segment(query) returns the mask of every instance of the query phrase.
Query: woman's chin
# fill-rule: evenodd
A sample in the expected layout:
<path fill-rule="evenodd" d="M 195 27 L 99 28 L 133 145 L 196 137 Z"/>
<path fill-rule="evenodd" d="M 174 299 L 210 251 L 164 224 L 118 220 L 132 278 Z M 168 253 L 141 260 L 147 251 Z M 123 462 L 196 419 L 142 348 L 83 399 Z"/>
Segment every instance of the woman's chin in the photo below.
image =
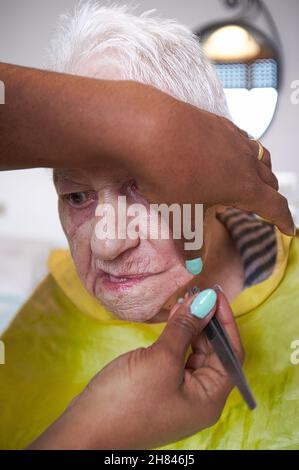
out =
<path fill-rule="evenodd" d="M 164 308 L 162 301 L 159 306 L 155 305 L 145 305 L 144 303 L 141 305 L 134 305 L 135 302 L 131 302 L 120 304 L 118 301 L 118 304 L 109 302 L 105 302 L 104 298 L 97 298 L 100 302 L 106 309 L 114 314 L 118 319 L 129 322 L 146 323 L 153 323 L 164 322 L 168 320 L 169 310 Z"/>

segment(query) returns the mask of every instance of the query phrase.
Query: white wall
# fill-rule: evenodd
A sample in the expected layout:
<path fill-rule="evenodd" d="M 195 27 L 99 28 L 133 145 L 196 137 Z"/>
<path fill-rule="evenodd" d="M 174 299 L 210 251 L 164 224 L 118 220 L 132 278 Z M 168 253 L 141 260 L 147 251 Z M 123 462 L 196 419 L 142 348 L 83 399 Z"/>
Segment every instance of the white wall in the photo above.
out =
<path fill-rule="evenodd" d="M 0 173 L 0 202 L 6 206 L 6 215 L 0 216 L 0 233 L 10 234 L 16 232 L 20 235 L 34 236 L 57 241 L 58 245 L 65 243 L 56 212 L 56 198 L 45 170 L 32 170 L 23 172 Z M 299 80 L 299 64 L 298 55 L 299 33 L 298 23 L 299 15 L 299 0 L 267 0 L 266 2 L 270 9 L 280 31 L 284 47 L 285 73 L 277 114 L 275 119 L 263 140 L 264 144 L 272 151 L 274 169 L 281 171 L 296 171 L 299 175 L 299 160 L 297 156 L 297 139 L 299 128 L 299 106 L 292 105 L 290 99 L 292 80 Z M 76 0 L 0 0 L 0 61 L 36 67 L 42 67 L 46 47 L 50 39 L 55 22 L 59 14 L 67 9 L 72 9 Z M 162 17 L 174 17 L 193 28 L 217 18 L 223 18 L 231 14 L 228 10 L 224 9 L 220 0 L 190 0 L 186 1 L 172 0 L 144 0 L 138 2 L 141 10 L 156 8 Z M 120 1 L 117 3 L 133 3 L 128 1 Z"/>

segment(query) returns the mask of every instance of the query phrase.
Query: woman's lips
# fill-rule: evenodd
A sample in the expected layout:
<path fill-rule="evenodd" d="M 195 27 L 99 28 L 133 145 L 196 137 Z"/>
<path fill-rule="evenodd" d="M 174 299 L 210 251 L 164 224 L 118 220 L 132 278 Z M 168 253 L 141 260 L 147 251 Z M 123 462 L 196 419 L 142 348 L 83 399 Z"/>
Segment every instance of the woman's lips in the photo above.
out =
<path fill-rule="evenodd" d="M 123 275 L 117 276 L 104 272 L 101 277 L 101 281 L 104 288 L 111 290 L 123 290 L 128 289 L 148 278 L 160 274 L 158 273 L 135 274 L 131 275 Z"/>

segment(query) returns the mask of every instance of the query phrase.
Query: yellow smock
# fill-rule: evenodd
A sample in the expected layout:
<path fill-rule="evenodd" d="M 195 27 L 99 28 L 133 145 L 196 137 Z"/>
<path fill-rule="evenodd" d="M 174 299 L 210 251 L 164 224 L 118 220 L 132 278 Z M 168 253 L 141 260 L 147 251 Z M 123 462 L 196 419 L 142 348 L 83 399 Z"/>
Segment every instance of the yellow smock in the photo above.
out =
<path fill-rule="evenodd" d="M 74 264 L 68 251 L 54 251 L 49 260 L 49 273 L 17 315 L 2 337 L 5 344 L 6 364 L 0 366 L 0 449 L 21 449 L 26 447 L 62 413 L 74 396 L 81 392 L 90 379 L 112 359 L 129 350 L 149 345 L 157 339 L 166 323 L 141 324 L 122 321 L 117 319 L 86 292 L 77 275 Z M 170 449 L 299 449 L 299 366 L 291 364 L 291 343 L 299 338 L 299 232 L 294 239 L 284 236 L 277 230 L 278 252 L 276 266 L 270 278 L 265 281 L 242 292 L 234 301 L 232 307 L 237 320 L 246 353 L 245 371 L 258 404 L 256 411 L 250 412 L 236 389 L 231 393 L 219 422 L 211 428 L 163 448 Z"/>

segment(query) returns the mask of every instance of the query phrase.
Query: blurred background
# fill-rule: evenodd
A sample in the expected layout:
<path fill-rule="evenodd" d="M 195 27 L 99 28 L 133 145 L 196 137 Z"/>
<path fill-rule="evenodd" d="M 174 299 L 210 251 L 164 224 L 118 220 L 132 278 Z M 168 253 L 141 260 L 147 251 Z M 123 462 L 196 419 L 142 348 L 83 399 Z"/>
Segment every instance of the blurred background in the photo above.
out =
<path fill-rule="evenodd" d="M 282 192 L 289 198 L 295 219 L 299 225 L 299 160 L 297 156 L 297 140 L 299 128 L 299 105 L 294 98 L 294 87 L 299 87 L 299 64 L 298 55 L 299 33 L 298 23 L 299 15 L 299 0 L 186 0 L 143 0 L 136 2 L 118 0 L 113 3 L 137 5 L 136 12 L 156 9 L 159 16 L 176 19 L 190 27 L 201 39 L 207 54 L 214 63 L 224 86 L 233 120 L 253 136 L 260 139 L 272 154 L 273 166 L 279 177 Z M 50 170 L 37 169 L 24 171 L 0 172 L 0 255 L 1 259 L 0 278 L 0 330 L 6 323 L 9 316 L 28 295 L 46 272 L 46 261 L 49 250 L 55 247 L 66 247 L 66 241 L 58 220 L 57 209 L 57 200 L 52 183 Z M 58 16 L 68 10 L 72 11 L 78 0 L 0 0 L 0 61 L 39 68 L 44 67 L 46 55 L 45 51 L 53 34 Z"/>

